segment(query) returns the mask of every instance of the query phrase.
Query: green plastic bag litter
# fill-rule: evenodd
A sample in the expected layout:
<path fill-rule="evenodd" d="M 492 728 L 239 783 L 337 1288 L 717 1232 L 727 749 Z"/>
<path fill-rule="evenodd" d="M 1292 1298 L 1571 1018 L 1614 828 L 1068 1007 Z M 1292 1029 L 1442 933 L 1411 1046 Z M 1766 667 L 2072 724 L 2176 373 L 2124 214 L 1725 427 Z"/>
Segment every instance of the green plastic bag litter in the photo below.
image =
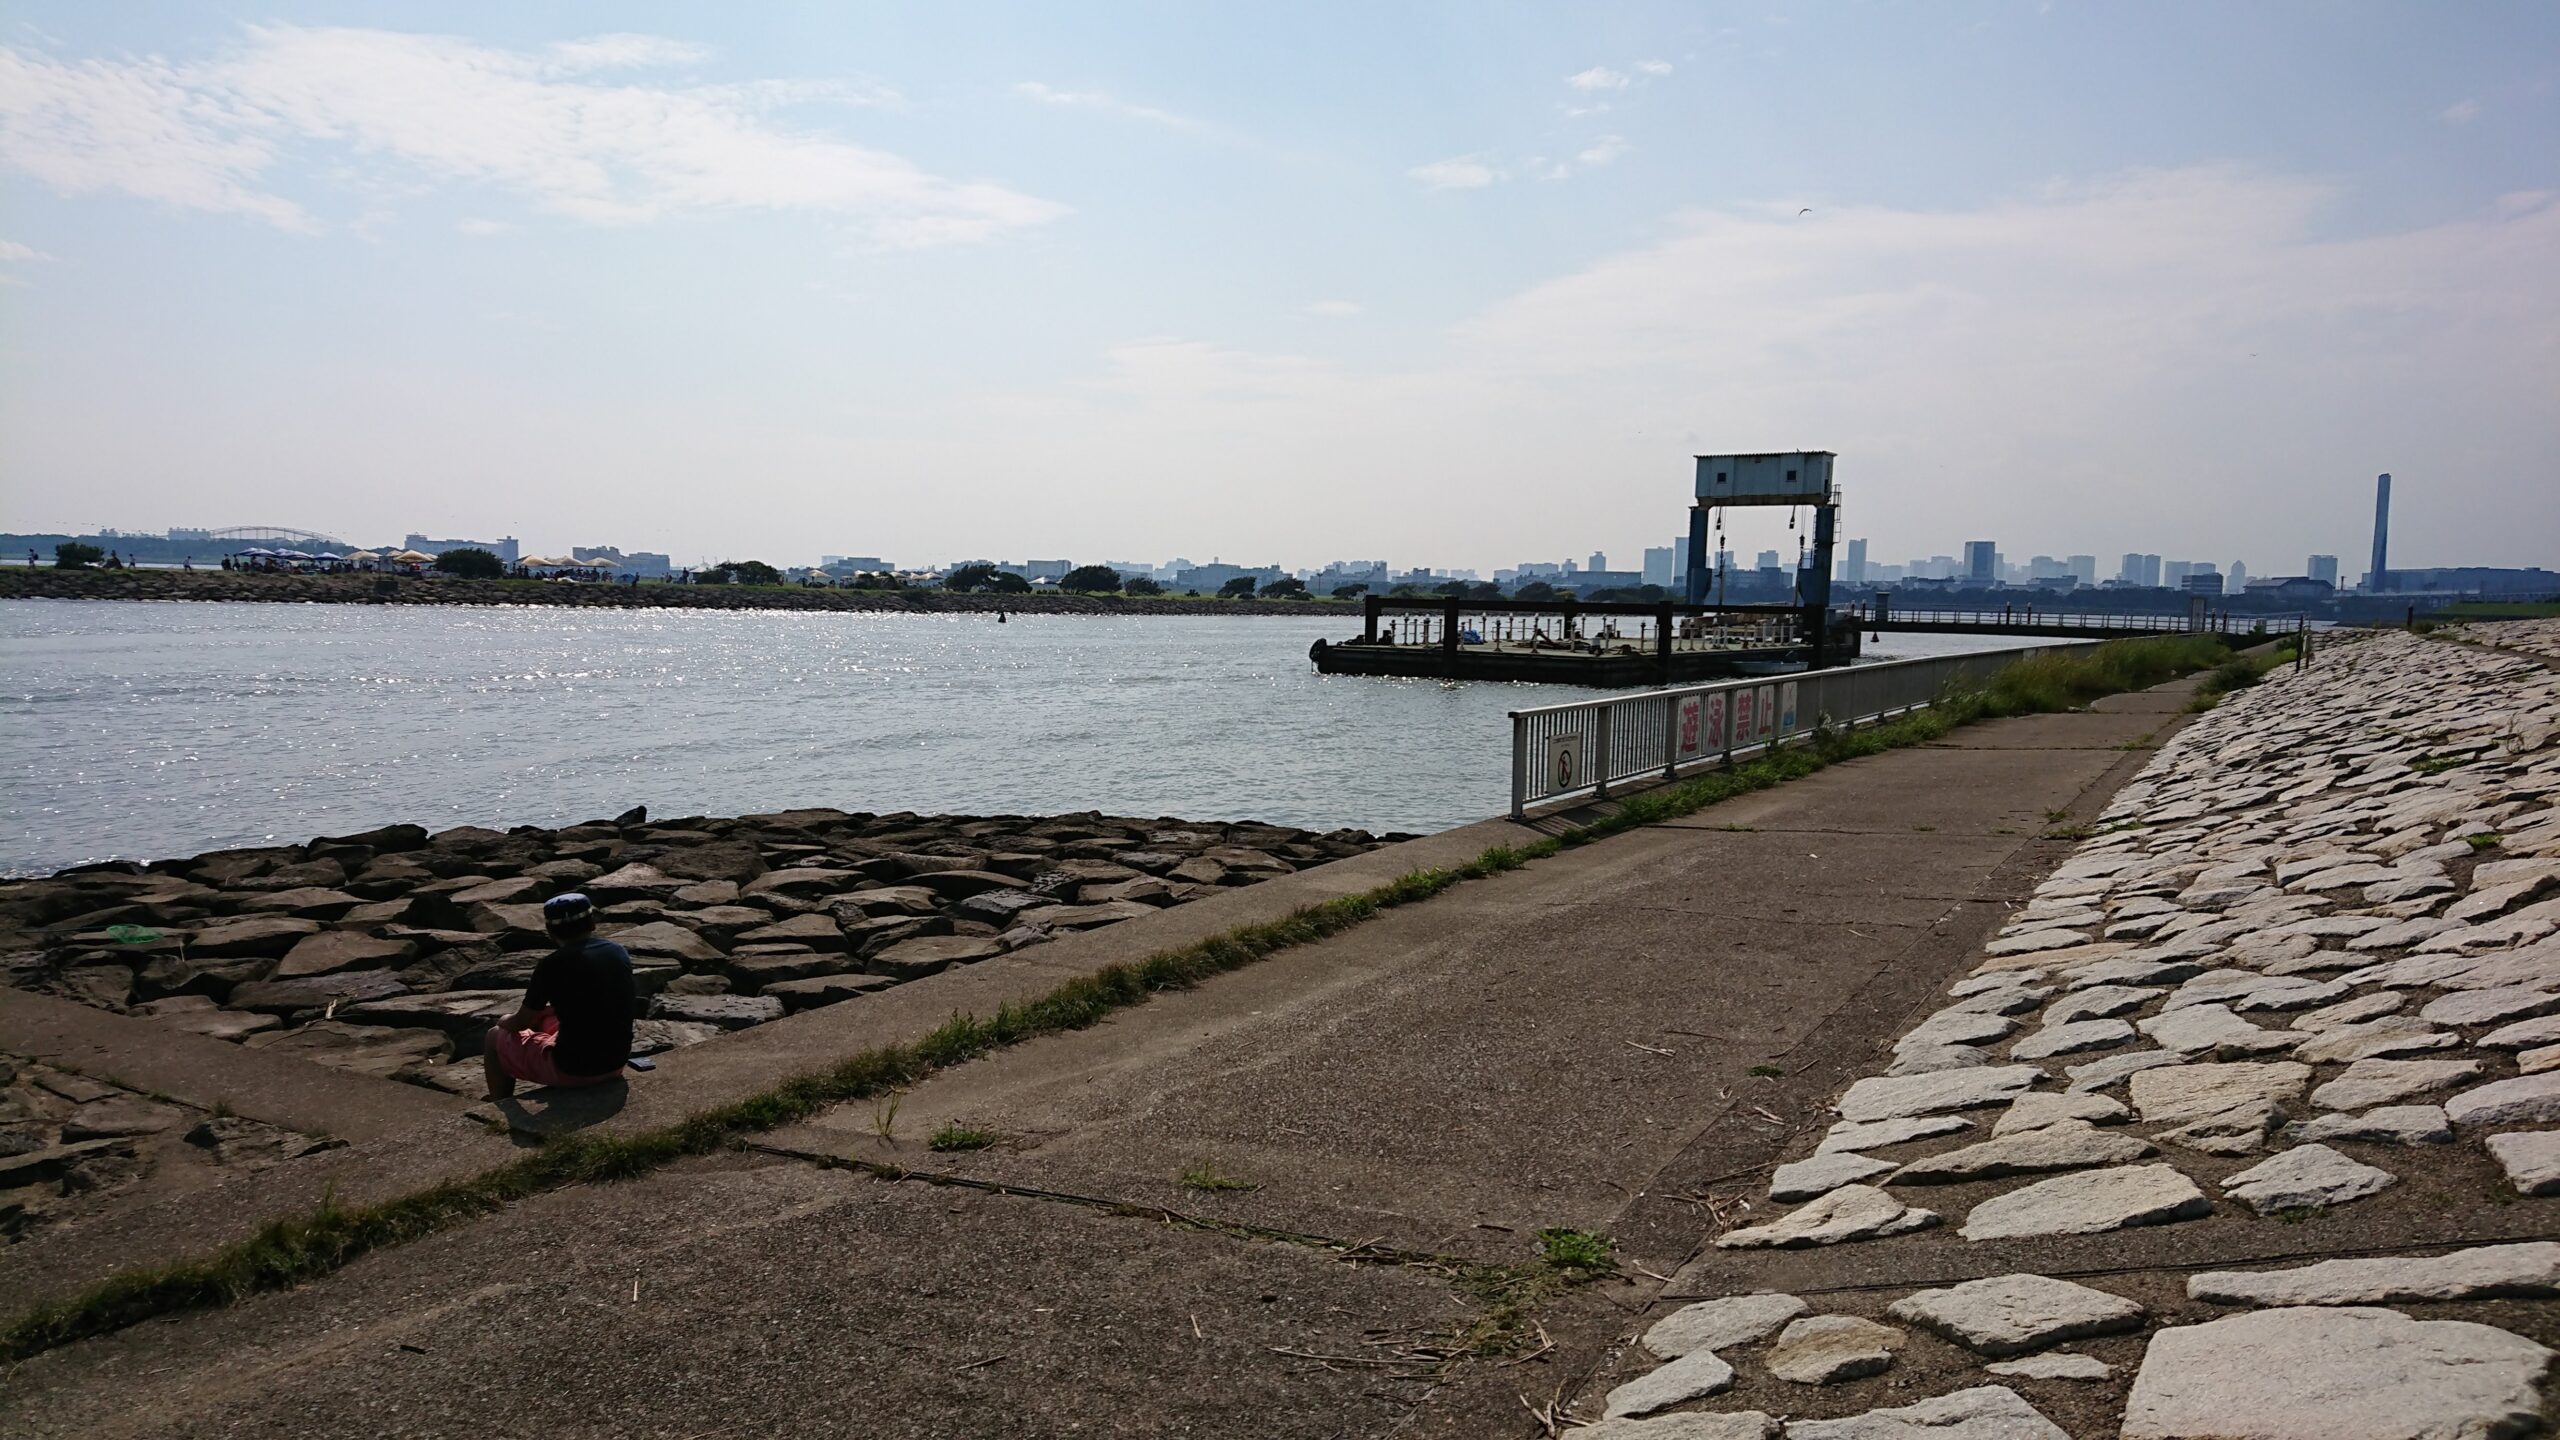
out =
<path fill-rule="evenodd" d="M 105 934 L 114 942 L 126 944 L 141 944 L 153 942 L 162 938 L 161 932 L 148 927 L 129 924 L 118 924 L 107 928 Z"/>

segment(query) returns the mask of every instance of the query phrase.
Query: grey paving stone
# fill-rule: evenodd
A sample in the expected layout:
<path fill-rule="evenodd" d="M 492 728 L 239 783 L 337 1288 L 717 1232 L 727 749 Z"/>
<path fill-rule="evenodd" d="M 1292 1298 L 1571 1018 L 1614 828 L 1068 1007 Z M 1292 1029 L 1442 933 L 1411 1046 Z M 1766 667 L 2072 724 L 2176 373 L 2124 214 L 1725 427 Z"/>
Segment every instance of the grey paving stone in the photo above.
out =
<path fill-rule="evenodd" d="M 2011 1059 L 2034 1060 L 2127 1044 L 2135 1039 L 2134 1027 L 2120 1019 L 2091 1019 L 2059 1025 L 2049 1025 L 2018 1040 L 2010 1049 Z"/>
<path fill-rule="evenodd" d="M 1934 1212 L 1910 1206 L 1872 1186 L 1850 1185 L 1839 1188 L 1769 1224 L 1728 1232 L 1714 1240 L 1718 1248 L 1805 1248 L 1902 1233 L 1935 1226 L 1941 1218 Z"/>
<path fill-rule="evenodd" d="M 2322 1144 L 2301 1144 L 2223 1180 L 2224 1193 L 2262 1215 L 2286 1210 L 2327 1208 L 2369 1196 L 2397 1182 L 2390 1172 L 2357 1162 Z"/>
<path fill-rule="evenodd" d="M 2018 1098 L 1994 1121 L 1992 1134 L 2001 1136 L 2051 1125 L 2064 1120 L 2084 1121 L 2091 1124 L 2119 1123 L 2131 1118 L 2131 1112 L 2125 1105 L 2109 1097 L 2086 1093 L 2068 1093 L 2060 1094 L 2031 1092 Z"/>
<path fill-rule="evenodd" d="M 1772 1200 L 1787 1202 L 1810 1199 L 1845 1185 L 1868 1179 L 1894 1169 L 1894 1162 L 1874 1159 L 1851 1151 L 1819 1152 L 1804 1160 L 1778 1166 L 1773 1173 L 1769 1194 Z"/>
<path fill-rule="evenodd" d="M 2472 1248 L 2441 1255 L 2332 1260 L 2290 1269 L 2260 1271 L 2211 1271 L 2189 1276 L 2186 1293 L 2193 1300 L 2264 1307 L 2366 1305 L 2490 1298 L 2547 1298 L 2560 1294 L 2560 1242 L 2530 1242 Z"/>
<path fill-rule="evenodd" d="M 2487 1148 L 2504 1170 L 2519 1193 L 2533 1197 L 2560 1193 L 2560 1131 L 2533 1131 L 2492 1135 L 2486 1142 Z"/>
<path fill-rule="evenodd" d="M 1612 1390 L 1605 1401 L 1604 1418 L 1615 1419 L 1641 1416 L 1730 1389 L 1734 1379 L 1733 1367 L 1710 1350 L 1701 1349 L 1669 1362 Z"/>
<path fill-rule="evenodd" d="M 1809 1306 L 1797 1296 L 1777 1293 L 1759 1293 L 1695 1302 L 1654 1323 L 1643 1335 L 1643 1346 L 1661 1359 L 1676 1359 L 1701 1349 L 1717 1351 L 1761 1341 L 1789 1321 L 1804 1313 Z"/>
<path fill-rule="evenodd" d="M 2419 1011 L 2420 1019 L 2451 1026 L 2493 1025 L 2560 1012 L 2560 996 L 2526 986 L 2507 986 L 2453 992 L 2430 1002 Z"/>
<path fill-rule="evenodd" d="M 2051 1004 L 2043 1016 L 2046 1026 L 2063 1025 L 2085 1020 L 2117 1018 L 2139 1009 L 2165 992 L 2158 988 L 2120 985 L 2102 985 L 2084 989 Z"/>
<path fill-rule="evenodd" d="M 2360 1111 L 2454 1086 L 2481 1073 L 2481 1065 L 2476 1061 L 2367 1059 L 2351 1063 L 2343 1074 L 2312 1091 L 2311 1102 L 2322 1109 Z"/>
<path fill-rule="evenodd" d="M 2483 1036 L 2477 1043 L 2485 1048 L 2508 1049 L 2534 1048 L 2560 1043 L 2560 1014 L 2519 1021 L 2499 1028 Z"/>
<path fill-rule="evenodd" d="M 2314 1032 L 2293 1049 L 2294 1058 L 2310 1063 L 2348 1062 L 2448 1048 L 2459 1044 L 2460 1037 L 2414 1016 L 2388 1015 L 2368 1021 L 2344 1023 Z"/>
<path fill-rule="evenodd" d="M 2471 1322 L 2415 1320 L 2388 1309 L 2347 1307 L 2269 1309 L 2160 1331 L 2151 1340 L 2129 1396 L 2121 1434 L 2125 1440 L 2449 1440 L 2530 1434 L 2539 1427 L 2537 1382 L 2553 1352 L 2503 1330 Z"/>
<path fill-rule="evenodd" d="M 1915 1046 L 1897 1050 L 1893 1061 L 1883 1073 L 1888 1078 L 1923 1075 L 1988 1066 L 1993 1058 L 1990 1052 L 1978 1046 L 1961 1044 Z"/>
<path fill-rule="evenodd" d="M 1916 1116 L 2006 1103 L 2030 1088 L 2044 1073 L 2034 1065 L 2006 1065 L 1902 1077 L 1871 1077 L 1855 1082 L 1843 1096 L 1838 1107 L 1843 1119 L 1863 1122 Z"/>
<path fill-rule="evenodd" d="M 2171 1069 L 2144 1070 L 2132 1076 L 2131 1103 L 2145 1122 L 2174 1125 L 2205 1119 L 2261 1100 L 2280 1104 L 2301 1094 L 2310 1079 L 2311 1067 L 2294 1061 L 2270 1062 L 2192 1063 Z"/>
<path fill-rule="evenodd" d="M 1864 1151 L 1971 1129 L 1971 1121 L 1955 1115 L 1935 1115 L 1904 1119 L 1866 1122 L 1843 1121 L 1833 1125 L 1817 1148 L 1817 1153 L 1843 1150 Z"/>
<path fill-rule="evenodd" d="M 1874 1375 L 1888 1368 L 1906 1341 L 1902 1330 L 1844 1314 L 1803 1317 L 1790 1323 L 1773 1344 L 1766 1359 L 1767 1369 L 1778 1378 L 1799 1384 L 1822 1385 Z"/>
<path fill-rule="evenodd" d="M 2449 1143 L 2454 1137 L 2443 1107 L 2439 1105 L 2384 1106 L 2358 1114 L 2328 1114 L 2288 1127 L 2286 1134 L 2296 1141 L 2341 1141 L 2371 1143 Z"/>
<path fill-rule="evenodd" d="M 1867 1411 L 1861 1415 L 1833 1420 L 1797 1420 L 1787 1425 L 1788 1440 L 2069 1440 L 2068 1435 L 2015 1392 L 2003 1386 L 1984 1386 L 1958 1391 L 1905 1406 Z"/>
<path fill-rule="evenodd" d="M 2112 1087 L 2138 1072 L 2154 1068 L 2184 1064 L 2187 1057 L 2165 1050 L 2133 1052 L 2066 1067 L 2070 1090 L 2074 1092 L 2092 1092 Z"/>
<path fill-rule="evenodd" d="M 1889 1305 L 1891 1315 L 1924 1327 L 1978 1353 L 1995 1358 L 2011 1356 L 2070 1340 L 2140 1328 L 2146 1312 L 2140 1303 L 2101 1290 L 2037 1274 L 2015 1273 L 1915 1293 Z"/>
<path fill-rule="evenodd" d="M 1996 1376 L 2048 1380 L 2097 1381 L 2111 1379 L 2115 1372 L 2113 1367 L 2095 1357 L 2077 1353 L 2058 1352 L 1987 1364 L 1985 1371 Z"/>
<path fill-rule="evenodd" d="M 1893 1048 L 1898 1052 L 1935 1046 L 1985 1044 L 2005 1037 L 2016 1028 L 2016 1022 L 2004 1016 L 1981 1011 L 1950 1008 L 1936 1012 L 1896 1040 Z"/>
<path fill-rule="evenodd" d="M 1966 1240 L 1977 1241 L 2046 1235 L 2089 1234 L 2200 1217 L 2211 1212 L 2211 1201 L 2185 1175 L 2165 1163 L 2071 1174 L 2041 1181 L 1978 1203 L 1959 1232 Z"/>
<path fill-rule="evenodd" d="M 1911 1161 L 1892 1174 L 1887 1184 L 1912 1185 L 1957 1183 L 2023 1174 L 2121 1164 L 2157 1153 L 2151 1144 L 2133 1135 L 2099 1130 L 2082 1120 L 2063 1120 Z"/>
<path fill-rule="evenodd" d="M 2238 1060 L 2254 1055 L 2287 1051 L 2302 1043 L 2304 1037 L 2297 1033 L 2266 1029 L 2241 1018 L 2220 1004 L 2201 1004 L 2163 1013 L 2138 1022 L 2141 1031 L 2163 1049 L 2189 1055 L 2204 1054 L 2223 1060 Z"/>
<path fill-rule="evenodd" d="M 2493 1082 L 2455 1095 L 2445 1102 L 2447 1117 L 2457 1126 L 2548 1124 L 2560 1120 L 2560 1072 L 2548 1072 Z"/>

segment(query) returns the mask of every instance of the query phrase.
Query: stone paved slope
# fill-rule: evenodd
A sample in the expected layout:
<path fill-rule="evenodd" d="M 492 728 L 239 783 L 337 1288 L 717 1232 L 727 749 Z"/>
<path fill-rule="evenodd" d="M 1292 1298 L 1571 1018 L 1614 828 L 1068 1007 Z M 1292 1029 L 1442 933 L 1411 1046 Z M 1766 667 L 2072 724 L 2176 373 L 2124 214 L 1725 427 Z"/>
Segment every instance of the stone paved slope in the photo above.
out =
<path fill-rule="evenodd" d="M 2183 730 L 2107 808 L 2093 834 L 1984 947 L 1974 971 L 1840 1098 L 1838 1124 L 1775 1173 L 1769 1195 L 1682 1273 L 1625 1360 L 1581 1412 L 1667 1419 L 1589 1432 L 1597 1437 L 1679 1436 L 1687 1415 L 1796 1413 L 1789 1436 L 2411 1437 L 2534 1433 L 2549 1402 L 2542 1388 L 2560 1321 L 2560 1099 L 2560 675 L 2533 659 L 2397 634 L 2335 641 L 2309 670 L 2282 672 Z M 1810 1317 L 1878 1321 L 1896 1335 L 1863 1333 L 1869 1358 L 1805 1385 L 1787 1341 Z M 1717 1328 L 1732 1306 L 1791 1322 Z"/>

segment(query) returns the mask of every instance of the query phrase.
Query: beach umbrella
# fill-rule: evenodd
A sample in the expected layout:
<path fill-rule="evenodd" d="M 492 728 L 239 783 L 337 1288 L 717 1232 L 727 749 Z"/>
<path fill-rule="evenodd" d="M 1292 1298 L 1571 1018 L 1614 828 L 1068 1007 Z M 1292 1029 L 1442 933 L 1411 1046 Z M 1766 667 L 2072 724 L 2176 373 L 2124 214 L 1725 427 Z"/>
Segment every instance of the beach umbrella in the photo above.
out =
<path fill-rule="evenodd" d="M 234 553 L 241 556 L 268 557 L 274 557 L 278 552 L 262 547 L 248 547 Z"/>
<path fill-rule="evenodd" d="M 419 551 L 405 549 L 386 557 L 396 562 L 412 564 L 432 563 L 436 557 Z"/>
<path fill-rule="evenodd" d="M 381 557 L 375 553 L 363 550 L 356 550 L 339 557 L 341 560 L 354 563 L 361 563 L 375 561 Z"/>
<path fill-rule="evenodd" d="M 617 563 L 608 559 L 601 558 L 590 561 L 578 562 L 582 567 L 603 570 L 616 569 L 621 568 Z"/>

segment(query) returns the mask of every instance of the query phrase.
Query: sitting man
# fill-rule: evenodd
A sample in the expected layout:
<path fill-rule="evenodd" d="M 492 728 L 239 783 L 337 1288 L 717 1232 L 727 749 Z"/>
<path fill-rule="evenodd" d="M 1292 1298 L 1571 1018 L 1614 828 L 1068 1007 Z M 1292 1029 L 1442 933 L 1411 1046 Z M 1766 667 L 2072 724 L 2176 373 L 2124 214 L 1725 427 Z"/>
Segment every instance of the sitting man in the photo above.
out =
<path fill-rule="evenodd" d="M 594 936 L 594 908 L 587 895 L 572 893 L 554 897 L 543 906 L 546 929 L 558 946 L 537 964 L 519 1010 L 487 1032 L 483 1060 L 489 1100 L 510 1098 L 518 1081 L 544 1086 L 569 1087 L 598 1084 L 618 1077 L 630 1053 L 636 994 L 630 958 L 622 946 Z"/>

